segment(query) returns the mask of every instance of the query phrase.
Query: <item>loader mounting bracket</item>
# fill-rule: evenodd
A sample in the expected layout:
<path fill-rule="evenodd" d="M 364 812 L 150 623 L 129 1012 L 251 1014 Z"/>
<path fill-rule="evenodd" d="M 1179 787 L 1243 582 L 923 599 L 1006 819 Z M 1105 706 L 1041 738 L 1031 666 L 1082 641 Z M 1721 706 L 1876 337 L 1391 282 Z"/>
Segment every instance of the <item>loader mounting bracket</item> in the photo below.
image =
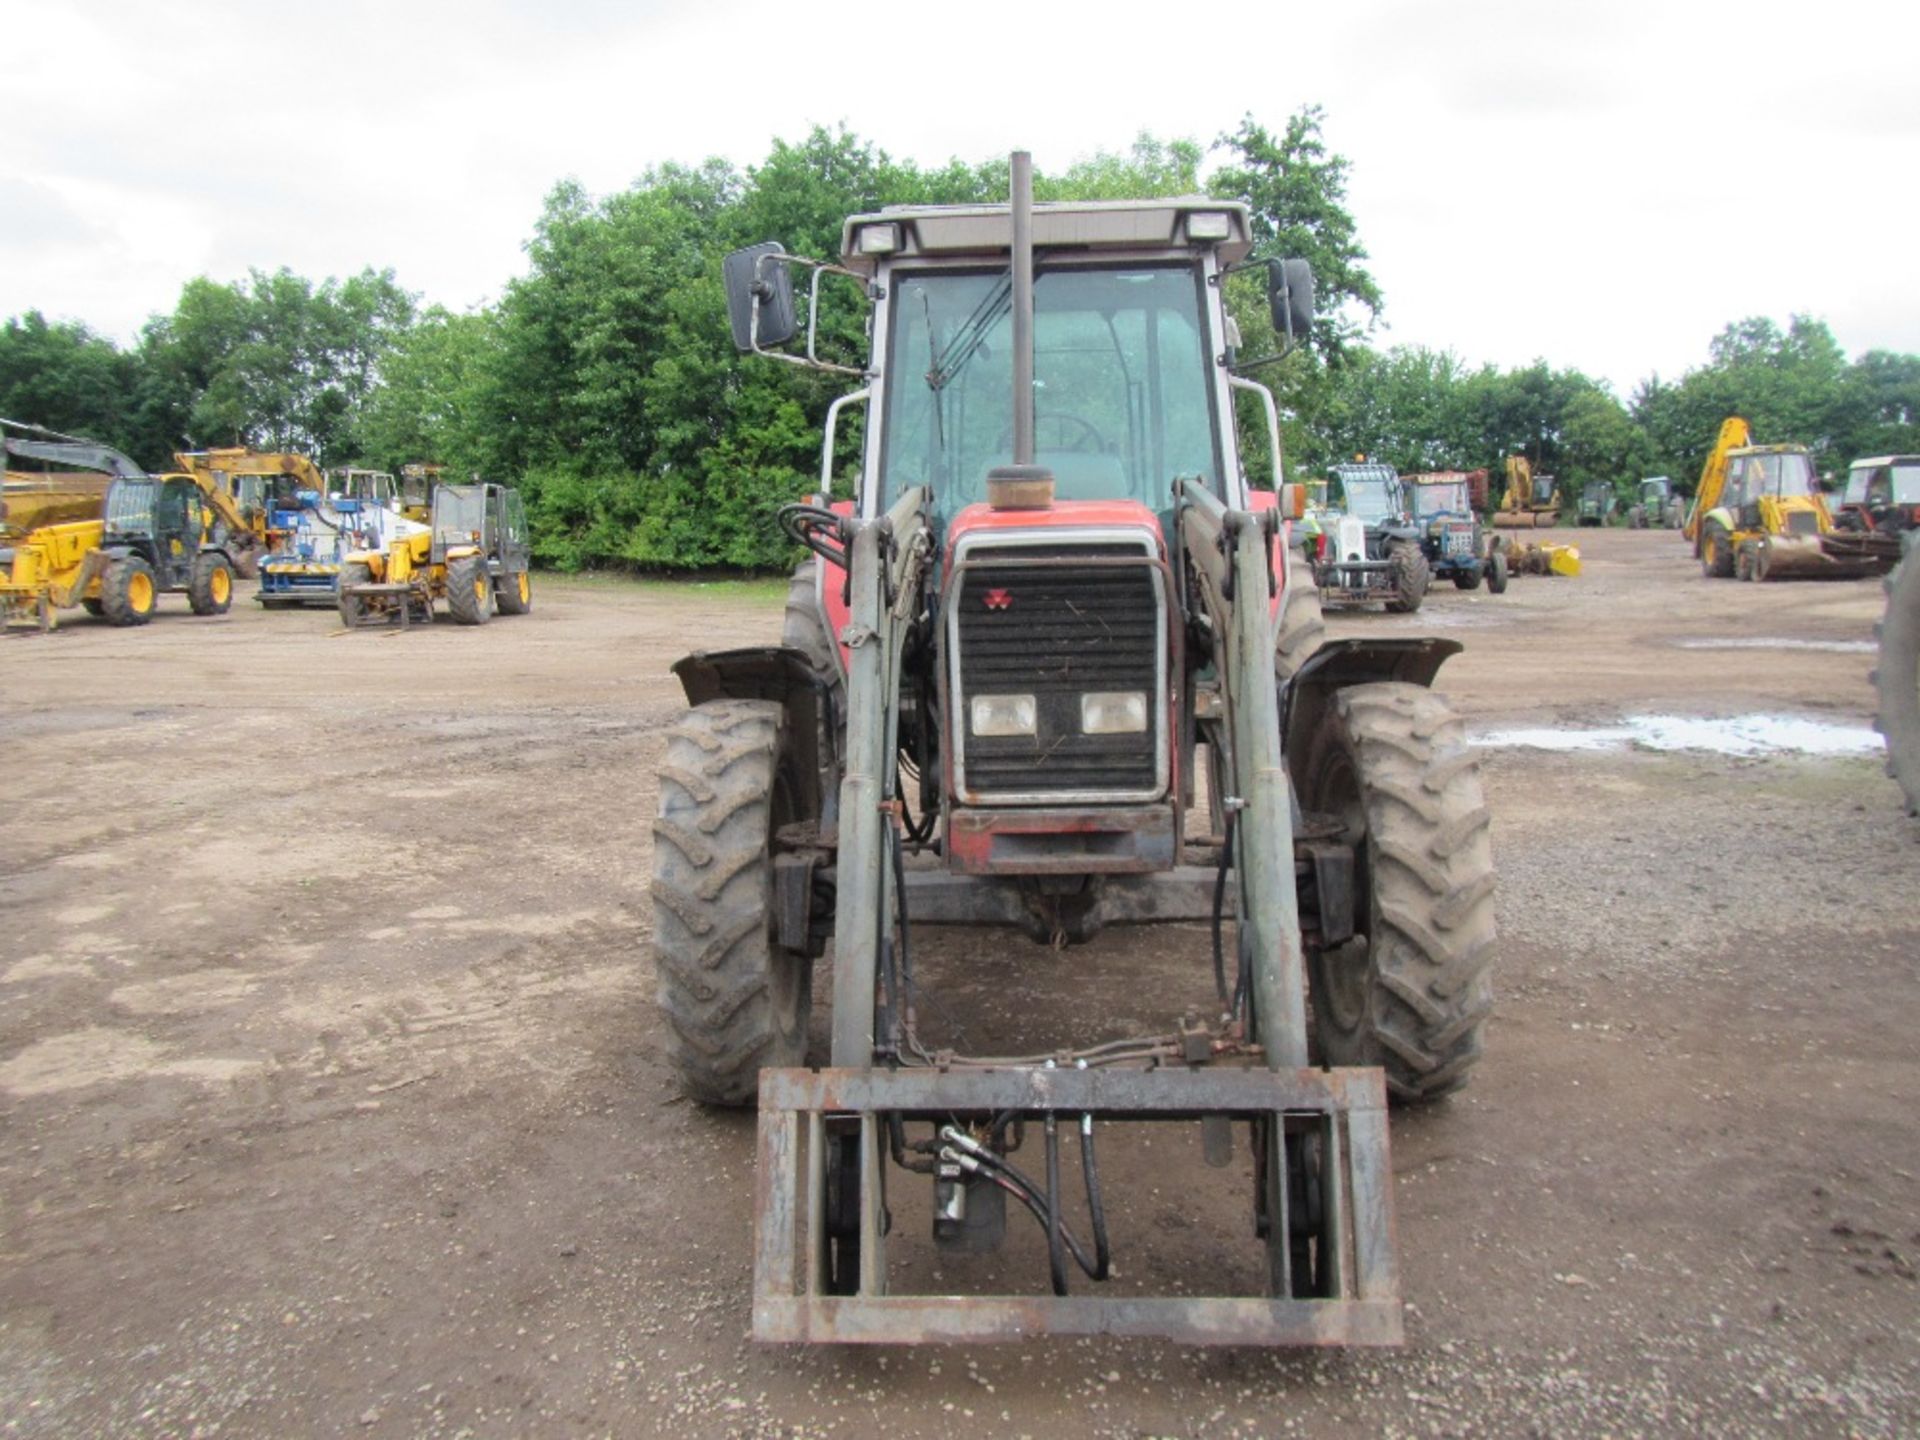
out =
<path fill-rule="evenodd" d="M 1379 1069 L 1293 1070 L 1174 1064 L 1157 1068 L 917 1067 L 890 1070 L 769 1068 L 761 1071 L 756 1177 L 753 1335 L 761 1341 L 895 1344 L 1006 1341 L 1047 1334 L 1161 1337 L 1192 1345 L 1399 1345 L 1404 1331 L 1394 1246 L 1384 1077 Z M 1311 1207 L 1325 1219 L 1329 1279 L 1319 1296 L 1298 1299 L 1288 1252 L 1290 1187 L 1270 1183 L 1265 1191 L 1269 1296 L 1015 1295 L 889 1294 L 885 1249 L 889 1225 L 883 1178 L 890 1125 L 1009 1113 L 1032 1119 L 1101 1122 L 1242 1120 L 1299 1135 L 1315 1135 L 1323 1158 Z M 828 1238 L 858 1226 L 857 1276 L 833 1276 Z M 848 1162 L 838 1197 L 853 1213 L 832 1215 L 829 1149 Z"/>

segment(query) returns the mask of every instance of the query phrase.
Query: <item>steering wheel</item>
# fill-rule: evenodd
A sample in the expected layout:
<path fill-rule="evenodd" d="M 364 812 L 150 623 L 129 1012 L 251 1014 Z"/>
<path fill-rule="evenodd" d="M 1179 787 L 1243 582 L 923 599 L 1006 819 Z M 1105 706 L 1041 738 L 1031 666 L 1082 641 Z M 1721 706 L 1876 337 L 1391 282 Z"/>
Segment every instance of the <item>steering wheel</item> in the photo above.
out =
<path fill-rule="evenodd" d="M 1111 453 L 1111 448 L 1102 432 L 1090 422 L 1079 416 L 1064 412 L 1049 412 L 1035 415 L 1035 431 L 1036 449 L 1040 449 L 1039 438 L 1042 428 L 1050 424 L 1062 432 L 1059 437 L 1062 443 L 1054 448 L 1071 453 L 1104 454 Z M 1000 435 L 995 448 L 1005 450 L 1012 443 L 1012 429 L 1010 424 Z"/>

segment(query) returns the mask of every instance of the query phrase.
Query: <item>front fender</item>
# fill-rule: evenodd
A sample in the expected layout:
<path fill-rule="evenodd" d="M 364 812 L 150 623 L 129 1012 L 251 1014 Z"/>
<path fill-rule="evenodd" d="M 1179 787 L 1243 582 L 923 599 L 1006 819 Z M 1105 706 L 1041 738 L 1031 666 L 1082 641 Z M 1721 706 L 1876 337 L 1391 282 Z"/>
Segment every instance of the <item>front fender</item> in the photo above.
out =
<path fill-rule="evenodd" d="M 1290 773 L 1299 775 L 1307 747 L 1334 692 L 1358 684 L 1393 682 L 1430 686 L 1444 662 L 1465 648 L 1459 641 L 1435 637 L 1331 640 L 1322 644 L 1282 687 L 1280 698 L 1280 725 Z"/>
<path fill-rule="evenodd" d="M 671 667 L 692 706 L 719 699 L 757 699 L 777 702 L 785 709 L 795 774 L 807 791 L 801 798 L 802 818 L 830 818 L 837 801 L 840 738 L 837 731 L 828 681 L 814 670 L 805 653 L 795 647 L 767 646 L 688 654 Z"/>

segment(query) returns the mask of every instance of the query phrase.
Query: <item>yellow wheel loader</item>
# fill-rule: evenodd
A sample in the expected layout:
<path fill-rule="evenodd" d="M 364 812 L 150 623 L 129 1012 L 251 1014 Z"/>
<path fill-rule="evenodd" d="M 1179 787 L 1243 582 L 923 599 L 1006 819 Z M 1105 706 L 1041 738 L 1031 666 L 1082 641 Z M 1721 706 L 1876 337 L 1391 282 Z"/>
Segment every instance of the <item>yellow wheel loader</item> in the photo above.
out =
<path fill-rule="evenodd" d="M 1509 456 L 1505 461 L 1506 489 L 1492 521 L 1496 529 L 1549 528 L 1557 523 L 1561 505 L 1557 484 L 1554 476 L 1534 473 L 1529 461 L 1523 456 Z"/>
<path fill-rule="evenodd" d="M 405 628 L 415 621 L 431 622 L 438 600 L 458 624 L 484 625 L 494 613 L 523 614 L 531 610 L 530 545 L 523 504 L 517 490 L 493 484 L 441 485 L 434 488 L 429 523 L 424 525 L 387 510 L 368 512 L 367 544 L 344 554 L 337 599 L 342 624 L 350 629 L 396 622 Z"/>
<path fill-rule="evenodd" d="M 1857 578 L 1874 572 L 1874 565 L 1829 555 L 1823 540 L 1833 532 L 1833 520 L 1817 487 L 1810 450 L 1799 444 L 1754 445 L 1748 422 L 1736 415 L 1724 421 L 1703 469 L 1693 506 L 1683 531 L 1708 578 L 1735 578 L 1758 581 L 1787 578 Z"/>

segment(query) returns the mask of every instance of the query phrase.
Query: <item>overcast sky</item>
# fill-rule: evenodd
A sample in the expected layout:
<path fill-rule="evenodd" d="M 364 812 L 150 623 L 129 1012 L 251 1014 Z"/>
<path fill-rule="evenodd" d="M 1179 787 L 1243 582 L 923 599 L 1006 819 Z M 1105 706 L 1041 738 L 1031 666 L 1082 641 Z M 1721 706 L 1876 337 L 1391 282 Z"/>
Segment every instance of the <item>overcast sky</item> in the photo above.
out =
<path fill-rule="evenodd" d="M 1248 112 L 1275 130 L 1302 103 L 1323 104 L 1328 143 L 1353 162 L 1349 201 L 1387 303 L 1380 343 L 1424 344 L 1507 367 L 1540 358 L 1609 379 L 1623 397 L 1651 371 L 1671 377 L 1702 361 L 1713 333 L 1747 314 L 1823 316 L 1847 350 L 1920 350 L 1920 186 L 1920 5 L 1905 3 L 1553 3 L 1327 0 L 1315 7 L 1004 3 L 827 7 L 616 0 L 246 4 L 220 0 L 16 0 L 5 7 L 5 105 L 0 127 L 0 317 L 35 307 L 126 340 L 198 273 L 224 280 L 283 265 L 314 278 L 391 265 L 404 286 L 456 309 L 488 303 L 525 264 L 523 246 L 547 189 L 570 175 L 598 194 L 621 188 L 652 163 L 720 155 L 746 165 L 816 123 L 845 125 L 896 155 L 931 164 L 1029 148 L 1046 171 L 1149 133 L 1209 142 Z"/>

